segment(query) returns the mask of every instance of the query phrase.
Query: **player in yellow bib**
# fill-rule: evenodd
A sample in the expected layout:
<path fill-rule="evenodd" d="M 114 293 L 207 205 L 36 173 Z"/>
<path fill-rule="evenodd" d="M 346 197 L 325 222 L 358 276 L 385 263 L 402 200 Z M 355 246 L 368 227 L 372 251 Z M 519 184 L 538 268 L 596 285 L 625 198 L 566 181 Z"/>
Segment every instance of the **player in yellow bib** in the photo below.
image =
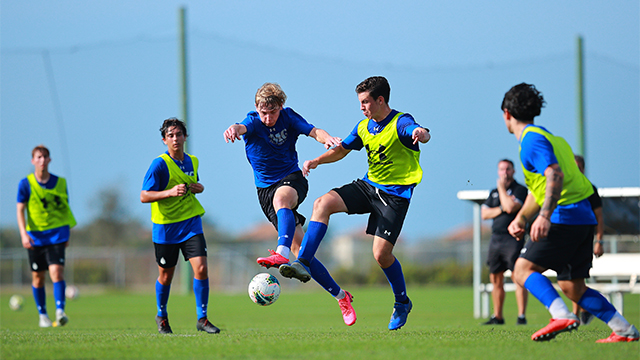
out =
<path fill-rule="evenodd" d="M 280 272 L 283 276 L 298 279 L 304 282 L 309 280 L 308 268 L 326 232 L 330 216 L 335 213 L 360 214 L 370 214 L 366 232 L 373 236 L 373 255 L 388 279 L 395 297 L 394 309 L 388 326 L 389 330 L 396 330 L 405 325 L 412 304 L 406 292 L 406 287 L 401 265 L 392 252 L 405 218 L 414 187 L 421 181 L 423 172 L 419 164 L 420 151 L 418 143 L 427 143 L 430 139 L 429 130 L 417 124 L 411 115 L 398 112 L 389 107 L 390 86 L 384 77 L 377 76 L 366 79 L 355 88 L 366 119 L 359 121 L 352 132 L 341 144 L 316 158 L 305 162 L 302 171 L 305 176 L 319 165 L 339 161 L 353 150 L 366 149 L 369 167 L 365 177 L 331 191 L 315 200 L 310 223 L 302 244 L 298 259 L 290 265 L 281 265 Z"/>
<path fill-rule="evenodd" d="M 533 341 L 546 341 L 555 338 L 558 334 L 576 329 L 579 325 L 579 319 L 568 308 L 549 280 L 542 273 L 548 269 L 556 270 L 558 285 L 567 297 L 608 325 L 614 331 L 609 337 L 596 341 L 600 343 L 638 341 L 640 337 L 638 330 L 626 320 L 604 296 L 586 285 L 585 279 L 589 277 L 593 254 L 593 236 L 596 219 L 588 199 L 593 193 L 593 186 L 580 171 L 574 159 L 574 155 L 568 143 L 561 137 L 553 134 L 544 127 L 534 124 L 534 118 L 539 115 L 545 102 L 541 93 L 531 84 L 522 83 L 512 87 L 504 96 L 501 107 L 503 117 L 507 130 L 520 141 L 520 157 L 529 193 L 521 209 L 508 227 L 509 233 L 517 239 L 522 240 L 528 222 L 537 214 L 530 227 L 530 241 L 526 243 L 515 264 L 513 280 L 524 287 L 548 309 L 552 317 L 549 324 L 531 335 Z"/>
<path fill-rule="evenodd" d="M 69 206 L 66 180 L 48 172 L 48 167 L 51 160 L 49 150 L 43 145 L 38 145 L 32 151 L 32 163 L 35 169 L 33 173 L 20 181 L 19 185 L 17 203 L 17 219 L 23 246 L 28 250 L 29 262 L 32 273 L 32 286 L 33 294 L 40 317 L 39 322 L 39 327 L 63 326 L 69 321 L 65 311 L 65 295 L 66 283 L 64 278 L 65 251 L 70 235 L 70 228 L 77 224 Z M 53 292 L 56 305 L 56 321 L 52 323 L 47 314 L 46 305 L 45 282 L 45 273 L 48 269 L 53 285 Z"/>
<path fill-rule="evenodd" d="M 151 203 L 152 234 L 159 274 L 156 284 L 156 294 L 157 308 L 156 323 L 161 334 L 173 333 L 168 320 L 167 306 L 171 284 L 180 252 L 182 252 L 184 259 L 189 261 L 194 272 L 193 287 L 196 302 L 197 330 L 217 335 L 221 331 L 208 321 L 207 313 L 209 290 L 206 241 L 203 233 L 201 217 L 205 212 L 195 195 L 204 192 L 204 186 L 199 183 L 198 168 L 199 163 L 196 157 L 184 152 L 184 145 L 187 135 L 187 129 L 183 122 L 175 118 L 171 118 L 164 121 L 160 130 L 163 142 L 167 147 L 167 151 L 154 159 L 145 176 L 140 198 L 142 203 Z"/>

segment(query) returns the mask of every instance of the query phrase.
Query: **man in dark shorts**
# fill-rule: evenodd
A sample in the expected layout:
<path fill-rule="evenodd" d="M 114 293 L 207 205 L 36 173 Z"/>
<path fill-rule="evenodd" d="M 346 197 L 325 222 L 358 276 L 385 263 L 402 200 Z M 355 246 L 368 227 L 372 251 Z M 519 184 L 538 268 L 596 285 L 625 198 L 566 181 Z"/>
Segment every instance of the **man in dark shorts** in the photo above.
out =
<path fill-rule="evenodd" d="M 518 257 L 523 246 L 523 241 L 519 241 L 510 235 L 507 228 L 522 206 L 527 196 L 527 188 L 518 183 L 513 177 L 515 172 L 513 161 L 504 159 L 498 162 L 498 171 L 497 188 L 493 189 L 481 209 L 481 215 L 483 220 L 493 219 L 492 230 L 492 235 L 489 247 L 487 263 L 490 268 L 490 280 L 493 286 L 492 297 L 494 308 L 494 314 L 484 325 L 504 325 L 503 308 L 505 298 L 504 283 L 504 272 L 508 269 L 513 271 L 515 262 Z M 517 325 L 526 325 L 525 313 L 528 293 L 524 288 L 516 284 L 516 298 L 518 309 Z"/>
<path fill-rule="evenodd" d="M 558 284 L 567 297 L 607 324 L 614 331 L 609 337 L 596 341 L 600 343 L 639 341 L 640 335 L 637 329 L 626 320 L 602 294 L 586 286 L 585 279 L 589 277 L 593 248 L 593 232 L 596 220 L 588 199 L 594 191 L 591 183 L 579 170 L 570 147 L 564 139 L 549 132 L 546 128 L 534 124 L 534 118 L 539 115 L 544 104 L 543 96 L 533 85 L 522 83 L 511 88 L 504 96 L 501 107 L 506 127 L 520 141 L 520 157 L 529 193 L 521 209 L 508 228 L 511 235 L 521 240 L 525 233 L 527 222 L 537 214 L 530 227 L 530 237 L 515 265 L 514 281 L 524 287 L 548 309 L 552 317 L 549 324 L 532 335 L 533 341 L 544 341 L 553 339 L 560 333 L 577 329 L 579 322 L 577 316 L 570 311 L 549 280 L 541 273 L 548 269 L 556 270 Z"/>
<path fill-rule="evenodd" d="M 34 172 L 20 181 L 17 200 L 17 219 L 23 247 L 28 250 L 29 263 L 32 273 L 32 291 L 39 314 L 39 327 L 63 326 L 69 321 L 65 311 L 65 295 L 66 283 L 64 279 L 65 250 L 68 245 L 71 228 L 77 224 L 69 206 L 68 192 L 66 179 L 49 173 L 48 166 L 51 160 L 49 150 L 43 145 L 38 145 L 32 151 L 32 158 L 31 162 L 34 166 Z M 53 293 L 56 305 L 56 319 L 53 323 L 48 316 L 46 308 L 45 274 L 48 269 L 53 286 Z"/>
<path fill-rule="evenodd" d="M 349 136 L 339 145 L 316 158 L 305 162 L 302 169 L 304 176 L 321 164 L 334 162 L 343 159 L 351 150 L 367 149 L 369 169 L 364 178 L 330 191 L 315 201 L 310 223 L 303 241 L 298 260 L 290 265 L 281 265 L 280 272 L 283 276 L 300 280 L 304 282 L 309 280 L 309 267 L 326 232 L 330 215 L 342 212 L 349 214 L 370 214 L 366 233 L 374 236 L 373 243 L 374 257 L 388 279 L 395 297 L 394 309 L 388 328 L 395 331 L 406 324 L 408 314 L 412 308 L 412 304 L 406 292 L 406 287 L 401 265 L 392 252 L 402 227 L 414 188 L 422 179 L 422 170 L 419 163 L 420 151 L 418 142 L 425 143 L 430 140 L 429 130 L 418 125 L 411 115 L 401 113 L 389 107 L 390 86 L 384 77 L 377 76 L 366 79 L 357 86 L 356 90 L 365 118 L 357 123 Z"/>
<path fill-rule="evenodd" d="M 221 330 L 209 322 L 207 316 L 209 288 L 206 241 L 203 233 L 201 216 L 206 212 L 194 195 L 204 192 L 204 186 L 199 183 L 198 162 L 197 157 L 184 152 L 184 144 L 188 135 L 185 123 L 175 118 L 169 118 L 164 121 L 160 130 L 163 142 L 167 147 L 167 151 L 154 159 L 145 176 L 140 197 L 142 203 L 151 203 L 152 233 L 159 273 L 156 283 L 156 294 L 157 308 L 156 323 L 161 334 L 171 334 L 172 330 L 168 320 L 167 305 L 172 281 L 180 252 L 181 251 L 185 260 L 189 261 L 194 273 L 193 288 L 196 302 L 197 330 L 212 334 L 218 334 Z"/>
<path fill-rule="evenodd" d="M 253 169 L 259 201 L 264 214 L 278 231 L 278 243 L 275 251 L 269 248 L 270 255 L 258 258 L 256 263 L 267 268 L 280 266 L 289 263 L 290 253 L 297 255 L 304 233 L 303 228 L 306 218 L 296 211 L 306 197 L 308 190 L 308 184 L 299 167 L 296 146 L 299 135 L 306 135 L 330 148 L 340 145 L 341 139 L 331 136 L 324 130 L 310 124 L 290 107 L 284 107 L 286 95 L 280 86 L 274 83 L 265 83 L 257 91 L 255 97 L 255 111 L 250 111 L 242 122 L 231 125 L 224 133 L 225 142 L 239 140 L 244 137 L 247 158 Z M 337 300 L 341 310 L 345 324 L 349 326 L 355 323 L 356 315 L 351 304 L 352 296 L 336 283 L 322 263 L 314 259 L 310 276 Z"/>

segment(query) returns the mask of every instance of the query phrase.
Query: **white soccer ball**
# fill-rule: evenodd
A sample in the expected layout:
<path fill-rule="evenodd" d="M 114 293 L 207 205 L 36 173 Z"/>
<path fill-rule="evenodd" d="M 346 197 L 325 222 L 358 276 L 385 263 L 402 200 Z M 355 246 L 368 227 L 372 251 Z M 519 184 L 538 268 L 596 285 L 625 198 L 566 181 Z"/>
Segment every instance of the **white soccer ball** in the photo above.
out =
<path fill-rule="evenodd" d="M 65 297 L 68 299 L 72 300 L 76 299 L 79 295 L 79 291 L 77 287 L 74 285 L 67 285 L 65 291 Z"/>
<path fill-rule="evenodd" d="M 20 295 L 12 295 L 9 301 L 9 305 L 12 310 L 16 311 L 21 310 L 24 303 L 24 298 Z"/>
<path fill-rule="evenodd" d="M 271 305 L 278 299 L 281 290 L 278 279 L 274 276 L 268 273 L 259 273 L 249 282 L 248 291 L 249 295 L 252 301 L 257 304 L 263 306 Z"/>

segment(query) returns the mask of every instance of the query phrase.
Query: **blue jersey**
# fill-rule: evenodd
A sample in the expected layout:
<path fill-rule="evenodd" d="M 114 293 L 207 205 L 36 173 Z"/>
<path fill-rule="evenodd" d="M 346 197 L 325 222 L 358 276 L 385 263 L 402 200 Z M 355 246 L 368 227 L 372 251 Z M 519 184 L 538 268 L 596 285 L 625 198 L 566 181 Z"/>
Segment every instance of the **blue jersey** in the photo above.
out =
<path fill-rule="evenodd" d="M 524 168 L 528 171 L 539 174 L 543 174 L 549 165 L 558 164 L 552 145 L 543 135 L 533 132 L 528 132 L 521 140 L 520 159 Z M 558 205 L 552 214 L 550 220 L 552 223 L 568 225 L 593 225 L 597 223 L 589 201 L 585 199 L 569 205 Z M 549 133 L 544 127 L 538 126 Z M 531 127 L 536 125 L 527 125 Z"/>
<path fill-rule="evenodd" d="M 196 235 L 203 233 L 201 216 L 195 216 L 191 218 L 180 222 L 168 224 L 159 224 L 153 223 L 152 234 L 153 242 L 160 244 L 175 244 L 183 242 Z M 153 161 L 145 176 L 142 188 L 143 191 L 164 191 L 169 182 L 169 171 L 166 163 L 161 157 L 157 157 Z M 173 159 L 177 166 L 188 175 L 192 176 L 194 171 L 192 162 L 190 157 L 185 154 L 183 161 Z"/>
<path fill-rule="evenodd" d="M 314 126 L 308 122 L 291 108 L 283 108 L 280 112 L 276 124 L 272 127 L 268 127 L 262 123 L 258 113 L 254 111 L 250 112 L 244 120 L 240 123 L 246 127 L 247 131 L 243 136 L 247 158 L 253 169 L 254 173 L 255 185 L 260 188 L 265 188 L 279 181 L 293 172 L 300 171 L 296 146 L 297 140 L 300 134 L 309 135 Z"/>
<path fill-rule="evenodd" d="M 416 123 L 414 119 L 410 114 L 405 113 L 399 117 L 397 124 L 397 131 L 399 139 L 406 147 L 415 151 L 419 151 L 419 144 L 413 144 L 412 134 L 415 129 L 421 126 Z M 390 194 L 402 197 L 407 199 L 411 199 L 412 194 L 415 184 L 409 185 L 385 185 L 376 183 L 370 180 L 366 173 L 363 180 L 380 189 Z M 345 149 L 352 150 L 361 150 L 364 146 L 362 140 L 358 134 L 358 123 L 353 129 L 351 133 L 343 140 L 342 145 Z M 378 134 L 387 126 L 399 111 L 393 110 L 383 121 L 379 122 L 369 119 L 368 126 L 368 131 L 372 134 Z"/>
<path fill-rule="evenodd" d="M 67 225 L 44 231 L 26 231 L 33 240 L 33 246 L 39 247 L 62 243 L 68 241 L 70 236 L 70 227 Z M 17 202 L 27 204 L 31 194 L 30 184 L 27 178 L 23 178 L 19 183 L 18 187 Z M 50 177 L 46 184 L 39 183 L 44 189 L 54 189 L 57 184 L 58 178 L 56 175 L 50 174 Z"/>

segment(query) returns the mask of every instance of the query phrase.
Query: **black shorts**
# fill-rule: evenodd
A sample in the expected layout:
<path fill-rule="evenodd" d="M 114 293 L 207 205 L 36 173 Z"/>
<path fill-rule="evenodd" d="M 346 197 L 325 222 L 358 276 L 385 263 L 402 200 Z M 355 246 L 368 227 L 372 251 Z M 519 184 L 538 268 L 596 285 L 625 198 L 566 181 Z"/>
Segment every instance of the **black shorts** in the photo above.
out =
<path fill-rule="evenodd" d="M 513 271 L 515 262 L 520 255 L 520 252 L 524 245 L 524 241 L 518 241 L 508 233 L 506 234 L 494 233 L 492 235 L 489 247 L 487 262 L 491 274 L 495 274 L 502 273 L 508 269 Z"/>
<path fill-rule="evenodd" d="M 207 251 L 206 242 L 203 234 L 198 234 L 183 242 L 176 244 L 160 244 L 154 243 L 157 264 L 163 268 L 171 268 L 176 266 L 179 254 L 181 250 L 185 261 L 187 261 L 191 258 L 201 256 L 207 256 Z"/>
<path fill-rule="evenodd" d="M 347 214 L 370 214 L 366 231 L 367 234 L 380 237 L 395 245 L 402 228 L 409 206 L 409 200 L 404 198 L 389 194 L 362 180 L 358 179 L 349 184 L 333 189 L 343 200 L 348 210 Z"/>
<path fill-rule="evenodd" d="M 286 177 L 266 188 L 257 188 L 258 198 L 263 212 L 270 222 L 278 229 L 278 222 L 277 215 L 273 206 L 273 201 L 276 191 L 283 186 L 289 186 L 296 190 L 298 197 L 298 204 L 292 209 L 296 220 L 296 225 L 304 225 L 306 218 L 296 211 L 298 207 L 306 198 L 308 191 L 308 180 L 303 176 L 301 171 L 297 171 L 286 176 Z"/>
<path fill-rule="evenodd" d="M 32 271 L 37 272 L 48 270 L 49 265 L 65 265 L 65 251 L 67 242 L 62 243 L 44 246 L 32 247 L 31 249 L 27 249 L 28 253 L 30 267 Z"/>
<path fill-rule="evenodd" d="M 557 280 L 568 280 L 589 278 L 589 270 L 591 267 L 593 255 L 593 245 L 594 225 L 569 225 L 551 224 L 548 236 L 536 242 L 528 241 L 523 250 L 521 256 L 537 265 L 554 270 L 558 275 Z"/>

